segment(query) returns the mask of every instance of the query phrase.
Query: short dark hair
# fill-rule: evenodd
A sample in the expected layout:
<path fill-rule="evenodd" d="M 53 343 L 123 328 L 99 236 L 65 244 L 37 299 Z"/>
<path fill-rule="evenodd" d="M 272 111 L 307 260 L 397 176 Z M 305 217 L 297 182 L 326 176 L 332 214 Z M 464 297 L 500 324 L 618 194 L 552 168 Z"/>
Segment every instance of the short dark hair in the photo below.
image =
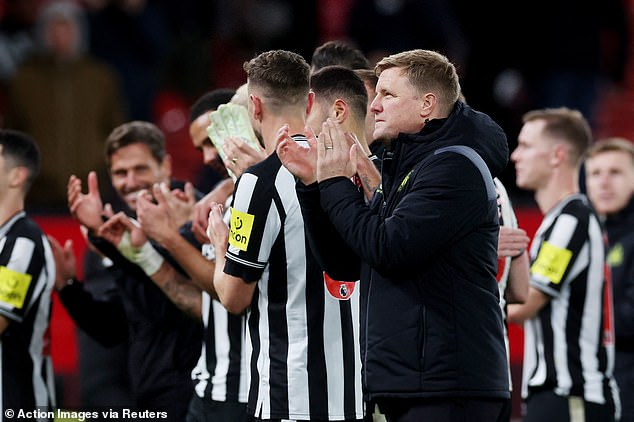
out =
<path fill-rule="evenodd" d="M 106 161 L 108 169 L 110 169 L 112 155 L 118 150 L 124 147 L 137 143 L 146 145 L 157 162 L 162 163 L 166 155 L 165 138 L 161 130 L 155 125 L 149 122 L 143 121 L 131 121 L 118 126 L 111 132 L 106 141 L 105 148 Z"/>
<path fill-rule="evenodd" d="M 247 74 L 248 84 L 263 89 L 263 95 L 270 99 L 274 106 L 278 107 L 286 105 L 296 105 L 303 101 L 307 101 L 309 86 L 309 65 L 302 56 L 293 52 L 282 50 L 272 50 L 260 54 L 242 65 Z"/>
<path fill-rule="evenodd" d="M 315 49 L 312 56 L 311 63 L 311 71 L 314 72 L 327 66 L 338 65 L 351 69 L 371 69 L 370 62 L 360 50 L 340 40 L 333 40 L 326 42 Z"/>
<path fill-rule="evenodd" d="M 218 109 L 219 106 L 230 102 L 236 90 L 231 88 L 219 88 L 205 93 L 196 100 L 190 109 L 189 121 L 191 123 L 203 114 L 209 111 Z"/>
<path fill-rule="evenodd" d="M 40 153 L 38 145 L 32 137 L 25 133 L 16 130 L 6 129 L 0 129 L 0 144 L 2 147 L 1 153 L 10 168 L 19 166 L 26 167 L 28 171 L 28 175 L 25 186 L 25 193 L 29 189 L 39 173 L 40 169 Z"/>
<path fill-rule="evenodd" d="M 364 120 L 366 115 L 368 96 L 363 80 L 352 70 L 341 66 L 327 66 L 312 74 L 310 81 L 312 91 L 315 93 L 315 99 L 321 104 L 327 103 L 330 104 L 338 98 L 345 100 L 350 106 L 357 119 Z"/>

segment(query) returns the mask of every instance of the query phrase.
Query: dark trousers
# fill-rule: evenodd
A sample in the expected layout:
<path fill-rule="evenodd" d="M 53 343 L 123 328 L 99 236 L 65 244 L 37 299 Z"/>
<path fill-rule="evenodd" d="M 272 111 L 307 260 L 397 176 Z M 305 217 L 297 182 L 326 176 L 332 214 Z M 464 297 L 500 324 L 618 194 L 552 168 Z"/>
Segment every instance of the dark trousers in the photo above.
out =
<path fill-rule="evenodd" d="M 247 422 L 251 420 L 246 410 L 246 403 L 241 403 L 233 401 L 225 402 L 214 401 L 210 399 L 203 399 L 194 394 L 189 404 L 188 411 L 186 417 L 186 422 Z"/>
<path fill-rule="evenodd" d="M 526 402 L 526 415 L 523 422 L 541 422 L 545 421 L 572 422 L 615 422 L 615 413 L 614 404 L 611 400 L 606 404 L 599 404 L 585 401 L 580 397 L 568 397 L 560 396 L 551 391 L 543 391 L 535 393 L 531 393 Z"/>
<path fill-rule="evenodd" d="M 377 400 L 380 409 L 385 415 L 388 422 L 422 422 L 426 421 L 441 422 L 502 422 L 509 399 L 464 398 L 454 397 L 436 398 L 396 399 L 381 399 Z"/>
<path fill-rule="evenodd" d="M 150 411 L 159 411 L 166 412 L 166 419 L 163 419 L 164 422 L 182 422 L 185 418 L 187 412 L 187 408 L 193 389 L 190 381 L 187 384 L 177 385 L 165 389 L 160 393 L 156 393 L 149 396 L 141 397 L 137 397 L 137 407 L 139 411 L 149 410 Z"/>

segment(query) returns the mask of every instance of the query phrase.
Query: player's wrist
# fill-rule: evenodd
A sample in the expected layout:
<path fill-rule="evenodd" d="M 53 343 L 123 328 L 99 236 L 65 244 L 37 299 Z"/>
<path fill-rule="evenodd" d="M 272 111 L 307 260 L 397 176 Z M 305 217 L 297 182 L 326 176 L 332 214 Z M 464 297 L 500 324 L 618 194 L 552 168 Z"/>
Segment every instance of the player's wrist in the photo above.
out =
<path fill-rule="evenodd" d="M 146 275 L 151 276 L 158 272 L 162 265 L 164 261 L 163 256 L 153 247 L 149 241 L 146 241 L 139 249 L 136 257 L 137 265 L 142 268 Z"/>
<path fill-rule="evenodd" d="M 125 258 L 139 266 L 148 276 L 154 275 L 160 268 L 164 260 L 163 256 L 154 248 L 150 242 L 146 240 L 141 246 L 134 246 L 131 244 L 130 233 L 125 231 L 117 247 L 120 252 Z"/>
<path fill-rule="evenodd" d="M 55 287 L 57 292 L 60 292 L 66 288 L 69 287 L 78 282 L 78 281 L 75 276 L 67 278 L 66 278 L 63 283 L 57 283 Z"/>
<path fill-rule="evenodd" d="M 524 248 L 522 249 L 521 249 L 519 253 L 515 255 L 511 256 L 511 260 L 517 259 L 518 258 L 522 256 L 525 252 L 525 248 Z"/>

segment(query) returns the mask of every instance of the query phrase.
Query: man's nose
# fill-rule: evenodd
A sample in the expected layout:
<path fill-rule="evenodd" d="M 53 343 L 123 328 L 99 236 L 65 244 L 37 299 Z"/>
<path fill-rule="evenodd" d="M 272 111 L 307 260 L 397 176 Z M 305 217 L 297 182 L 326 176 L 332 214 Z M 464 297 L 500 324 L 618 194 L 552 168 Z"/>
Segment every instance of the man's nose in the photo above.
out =
<path fill-rule="evenodd" d="M 380 110 L 380 102 L 378 96 L 376 96 L 372 101 L 370 105 L 370 112 L 377 114 Z"/>
<path fill-rule="evenodd" d="M 129 171 L 126 173 L 125 180 L 125 184 L 127 188 L 136 187 L 138 184 L 138 180 L 135 172 L 133 171 Z"/>

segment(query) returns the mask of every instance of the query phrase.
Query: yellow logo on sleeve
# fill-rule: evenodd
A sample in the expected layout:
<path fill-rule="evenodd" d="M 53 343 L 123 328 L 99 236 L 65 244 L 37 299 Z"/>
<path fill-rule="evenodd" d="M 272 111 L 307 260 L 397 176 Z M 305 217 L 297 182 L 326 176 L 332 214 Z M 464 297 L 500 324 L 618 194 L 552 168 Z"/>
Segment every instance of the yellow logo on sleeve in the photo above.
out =
<path fill-rule="evenodd" d="M 253 227 L 254 215 L 242 212 L 232 208 L 231 211 L 230 230 L 229 237 L 229 244 L 243 251 L 247 251 L 248 246 L 251 233 Z"/>
<path fill-rule="evenodd" d="M 531 267 L 531 272 L 545 277 L 555 284 L 559 284 L 572 257 L 572 251 L 564 248 L 561 248 L 545 241 L 540 248 L 537 258 Z"/>
<path fill-rule="evenodd" d="M 4 266 L 0 266 L 0 301 L 8 304 L 18 309 L 22 309 L 32 278 L 31 274 L 25 274 L 14 271 Z"/>

